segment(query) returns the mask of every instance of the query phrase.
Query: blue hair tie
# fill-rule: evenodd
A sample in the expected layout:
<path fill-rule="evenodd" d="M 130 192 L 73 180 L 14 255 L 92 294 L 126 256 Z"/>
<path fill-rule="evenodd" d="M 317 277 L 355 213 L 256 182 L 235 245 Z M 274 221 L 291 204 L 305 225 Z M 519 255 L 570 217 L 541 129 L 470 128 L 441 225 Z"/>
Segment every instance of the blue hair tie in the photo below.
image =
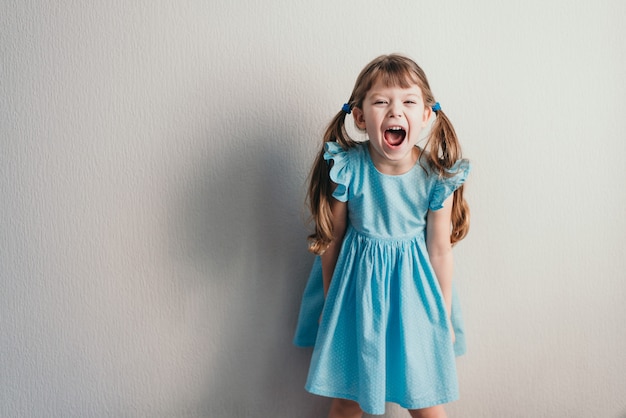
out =
<path fill-rule="evenodd" d="M 436 112 L 435 113 L 441 110 L 441 106 L 439 102 L 436 102 L 432 107 L 432 111 Z"/>
<path fill-rule="evenodd" d="M 351 108 L 349 104 L 350 103 L 344 103 L 342 107 L 342 111 L 348 114 L 352 113 L 351 112 Z"/>

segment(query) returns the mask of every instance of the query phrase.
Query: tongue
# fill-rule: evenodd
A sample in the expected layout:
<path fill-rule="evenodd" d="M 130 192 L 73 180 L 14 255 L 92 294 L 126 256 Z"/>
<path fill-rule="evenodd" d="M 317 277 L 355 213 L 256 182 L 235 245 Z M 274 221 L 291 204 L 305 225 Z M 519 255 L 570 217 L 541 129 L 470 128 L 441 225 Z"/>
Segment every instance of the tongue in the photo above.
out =
<path fill-rule="evenodd" d="M 390 145 L 394 146 L 398 145 L 402 143 L 405 137 L 405 132 L 401 130 L 389 130 L 385 132 L 385 139 Z"/>

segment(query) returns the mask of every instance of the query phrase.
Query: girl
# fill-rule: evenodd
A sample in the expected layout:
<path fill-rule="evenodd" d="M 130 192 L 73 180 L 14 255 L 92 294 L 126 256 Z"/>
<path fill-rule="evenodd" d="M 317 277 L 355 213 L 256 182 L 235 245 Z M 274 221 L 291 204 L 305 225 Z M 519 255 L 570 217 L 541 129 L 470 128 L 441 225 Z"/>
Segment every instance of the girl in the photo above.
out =
<path fill-rule="evenodd" d="M 333 398 L 329 417 L 361 417 L 364 411 L 370 414 L 384 414 L 386 402 L 395 402 L 408 409 L 412 417 L 446 417 L 443 404 L 459 398 L 454 356 L 464 354 L 465 348 L 457 301 L 452 285 L 452 245 L 465 237 L 469 227 L 468 208 L 463 196 L 463 184 L 469 172 L 469 163 L 463 159 L 454 129 L 434 98 L 423 70 L 410 59 L 396 54 L 375 58 L 358 76 L 351 97 L 331 122 L 324 136 L 324 143 L 311 171 L 308 199 L 316 231 L 309 236 L 310 250 L 317 255 L 304 294 L 294 343 L 300 346 L 315 346 L 305 389 L 312 393 Z M 352 113 L 356 127 L 367 134 L 367 141 L 358 142 L 350 138 L 345 128 L 345 117 Z M 435 117 L 424 149 L 416 146 L 433 112 Z"/>

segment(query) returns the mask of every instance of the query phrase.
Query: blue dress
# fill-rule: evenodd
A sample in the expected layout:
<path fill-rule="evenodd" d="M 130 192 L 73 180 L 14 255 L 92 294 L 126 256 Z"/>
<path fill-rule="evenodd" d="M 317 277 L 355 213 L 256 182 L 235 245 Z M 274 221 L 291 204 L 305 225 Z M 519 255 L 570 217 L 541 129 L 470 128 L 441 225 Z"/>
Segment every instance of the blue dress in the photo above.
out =
<path fill-rule="evenodd" d="M 326 300 L 324 300 L 321 259 L 316 257 L 303 296 L 294 342 L 298 346 L 314 346 L 306 387 L 309 392 L 323 396 L 354 400 L 369 414 L 384 414 L 386 402 L 393 402 L 409 409 L 417 409 L 455 401 L 458 396 L 455 356 L 465 353 L 465 340 L 456 292 L 453 292 L 452 321 L 456 336 L 456 344 L 452 343 L 443 296 L 428 256 L 425 236 L 427 211 L 442 209 L 444 200 L 465 181 L 470 169 L 467 160 L 459 160 L 451 170 L 453 177 L 440 177 L 418 163 L 409 172 L 395 176 L 379 173 L 371 159 L 366 142 L 346 151 L 333 141 L 326 144 L 325 159 L 334 161 L 329 176 L 338 185 L 333 195 L 338 201 L 348 201 L 348 225 Z"/>

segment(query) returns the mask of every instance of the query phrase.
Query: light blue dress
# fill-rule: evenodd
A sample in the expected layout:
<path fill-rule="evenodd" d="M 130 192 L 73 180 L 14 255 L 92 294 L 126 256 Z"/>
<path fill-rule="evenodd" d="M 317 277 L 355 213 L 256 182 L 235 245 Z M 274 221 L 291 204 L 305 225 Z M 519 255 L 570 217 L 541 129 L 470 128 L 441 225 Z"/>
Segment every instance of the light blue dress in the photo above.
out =
<path fill-rule="evenodd" d="M 334 161 L 329 176 L 338 185 L 333 195 L 338 201 L 348 201 L 348 225 L 326 300 L 324 300 L 320 257 L 316 257 L 303 297 L 294 342 L 297 346 L 314 346 L 306 388 L 311 393 L 329 397 L 354 400 L 369 414 L 384 414 L 386 402 L 393 402 L 412 410 L 454 401 L 458 396 L 455 356 L 465 353 L 465 339 L 456 291 L 453 296 L 452 322 L 456 335 L 456 343 L 452 345 L 443 296 L 428 256 L 426 245 L 426 218 L 428 210 L 442 209 L 445 199 L 465 181 L 470 169 L 467 160 L 459 160 L 450 171 L 456 175 L 448 178 L 438 176 L 428 170 L 426 162 L 416 164 L 409 172 L 396 176 L 381 174 L 373 165 L 366 142 L 345 152 L 337 143 L 328 142 L 324 159 Z"/>

